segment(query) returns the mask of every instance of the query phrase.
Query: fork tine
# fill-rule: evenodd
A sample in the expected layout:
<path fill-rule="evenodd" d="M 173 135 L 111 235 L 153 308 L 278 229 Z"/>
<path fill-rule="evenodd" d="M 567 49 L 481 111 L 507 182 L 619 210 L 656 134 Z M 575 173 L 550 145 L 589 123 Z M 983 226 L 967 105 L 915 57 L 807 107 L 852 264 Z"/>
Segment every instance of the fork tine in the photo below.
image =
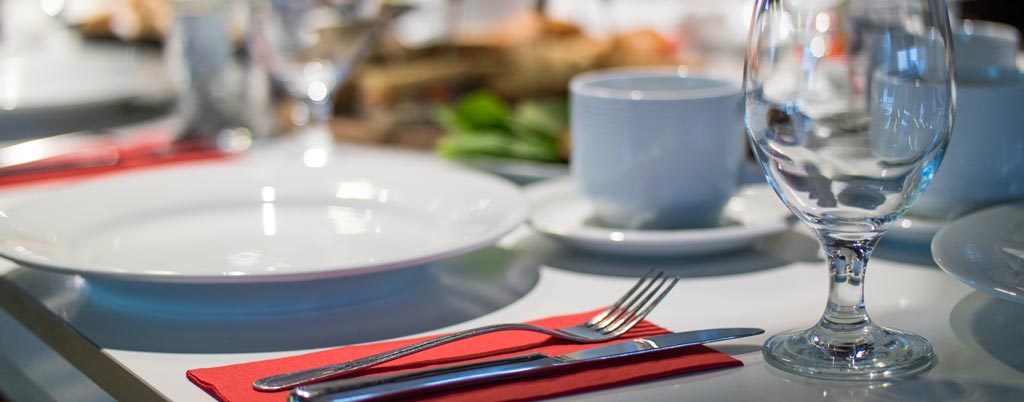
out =
<path fill-rule="evenodd" d="M 605 310 L 592 318 L 584 325 L 589 326 L 593 326 L 600 322 L 610 315 L 613 312 L 620 308 L 623 304 L 628 299 L 634 294 L 655 271 L 652 269 L 645 274 L 635 285 L 614 303 Z M 659 276 L 663 273 L 659 271 L 658 274 Z"/>
<path fill-rule="evenodd" d="M 679 281 L 681 277 L 675 276 L 664 290 L 650 303 L 641 311 L 632 318 L 628 323 L 618 330 L 616 330 L 616 336 L 627 331 L 637 324 L 637 323 L 645 318 L 669 293 Z"/>
<path fill-rule="evenodd" d="M 644 297 L 644 295 L 651 291 L 653 286 L 661 280 L 663 283 L 665 274 L 663 271 L 657 271 L 657 274 L 652 278 L 643 278 L 648 280 L 639 293 L 634 293 L 626 303 L 618 305 L 614 312 L 610 315 L 592 326 L 593 329 L 600 330 L 617 321 L 635 307 Z"/>
<path fill-rule="evenodd" d="M 627 320 L 623 320 L 624 323 L 614 328 L 608 328 L 601 331 L 614 336 L 620 335 L 635 326 L 638 322 L 642 320 L 663 300 L 679 281 L 681 277 L 675 276 L 672 280 L 663 290 L 655 291 L 660 293 L 649 303 L 645 300 L 646 306 L 640 309 Z M 665 277 L 665 282 L 669 279 Z M 650 296 L 654 296 L 653 292 Z M 663 280 L 662 285 L 665 285 Z"/>
<path fill-rule="evenodd" d="M 628 318 L 633 316 L 635 311 L 639 310 L 651 299 L 652 295 L 657 294 L 669 278 L 660 276 L 653 281 L 645 288 L 643 293 L 638 294 L 626 308 L 620 310 L 615 317 L 610 317 L 593 329 L 603 333 L 612 332 L 628 320 Z"/>
<path fill-rule="evenodd" d="M 608 313 L 599 319 L 593 319 L 586 324 L 593 329 L 598 330 L 605 327 L 610 323 L 618 319 L 624 312 L 629 309 L 648 292 L 653 285 L 665 274 L 661 271 L 656 271 L 652 270 L 647 274 L 641 278 L 633 288 L 608 309 Z"/>

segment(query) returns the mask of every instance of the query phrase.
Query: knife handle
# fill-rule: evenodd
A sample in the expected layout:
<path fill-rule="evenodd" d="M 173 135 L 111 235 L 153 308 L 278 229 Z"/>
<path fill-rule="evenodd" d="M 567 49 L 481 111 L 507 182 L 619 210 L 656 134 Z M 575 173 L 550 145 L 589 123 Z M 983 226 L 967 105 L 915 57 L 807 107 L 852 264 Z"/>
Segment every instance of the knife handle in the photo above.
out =
<path fill-rule="evenodd" d="M 550 367 L 569 364 L 541 353 L 532 353 L 524 355 L 445 367 L 424 369 L 399 373 L 358 378 L 334 380 L 298 387 L 289 396 L 289 401 L 294 402 L 363 401 L 369 401 L 412 395 L 486 383 L 495 380 L 522 377 L 539 368 Z"/>

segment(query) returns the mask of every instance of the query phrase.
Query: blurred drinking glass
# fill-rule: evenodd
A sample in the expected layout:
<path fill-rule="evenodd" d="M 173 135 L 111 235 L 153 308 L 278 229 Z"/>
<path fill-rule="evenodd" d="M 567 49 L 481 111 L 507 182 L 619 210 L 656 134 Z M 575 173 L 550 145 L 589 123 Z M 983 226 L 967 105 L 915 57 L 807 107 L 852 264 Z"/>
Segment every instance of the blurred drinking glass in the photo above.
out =
<path fill-rule="evenodd" d="M 303 162 L 310 167 L 322 166 L 327 163 L 333 140 L 329 124 L 333 111 L 333 96 L 337 88 L 351 76 L 355 65 L 368 56 L 382 25 L 379 18 L 383 9 L 383 2 L 354 0 L 265 0 L 254 3 L 252 53 L 267 66 L 273 78 L 301 103 L 292 114 L 294 122 L 300 125 L 303 150 Z"/>

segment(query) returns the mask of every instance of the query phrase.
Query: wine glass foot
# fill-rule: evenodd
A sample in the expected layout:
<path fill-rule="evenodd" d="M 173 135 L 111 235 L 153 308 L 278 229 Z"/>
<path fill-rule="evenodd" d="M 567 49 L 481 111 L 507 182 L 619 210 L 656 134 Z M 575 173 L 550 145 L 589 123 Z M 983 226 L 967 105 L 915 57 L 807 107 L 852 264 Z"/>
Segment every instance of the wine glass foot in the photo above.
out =
<path fill-rule="evenodd" d="M 766 362 L 775 368 L 791 373 L 820 379 L 868 381 L 902 378 L 919 374 L 931 368 L 935 360 L 931 344 L 924 338 L 911 333 L 870 324 L 853 333 L 839 334 L 825 330 L 820 325 L 809 329 L 788 331 L 773 336 L 764 343 L 763 354 Z"/>

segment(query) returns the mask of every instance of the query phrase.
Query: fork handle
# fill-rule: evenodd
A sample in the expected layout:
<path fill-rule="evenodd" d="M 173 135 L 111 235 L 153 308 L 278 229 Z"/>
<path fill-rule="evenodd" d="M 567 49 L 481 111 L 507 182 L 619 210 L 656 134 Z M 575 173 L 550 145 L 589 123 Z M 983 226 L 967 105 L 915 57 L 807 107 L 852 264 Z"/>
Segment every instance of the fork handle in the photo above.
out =
<path fill-rule="evenodd" d="M 354 360 L 300 371 L 271 376 L 257 380 L 252 384 L 255 389 L 261 391 L 276 391 L 333 378 L 356 371 L 449 343 L 472 337 L 494 332 L 510 330 L 524 330 L 544 333 L 548 335 L 557 336 L 562 336 L 553 331 L 534 326 L 522 324 L 496 324 L 462 331 L 427 340 L 377 354 Z"/>

